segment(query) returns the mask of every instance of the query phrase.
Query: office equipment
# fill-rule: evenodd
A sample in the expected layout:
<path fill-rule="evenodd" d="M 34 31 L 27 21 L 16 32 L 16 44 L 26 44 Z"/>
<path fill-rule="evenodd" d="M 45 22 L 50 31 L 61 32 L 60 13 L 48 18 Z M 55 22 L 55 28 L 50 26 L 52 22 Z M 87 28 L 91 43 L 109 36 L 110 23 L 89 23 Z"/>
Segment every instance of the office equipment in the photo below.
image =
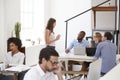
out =
<path fill-rule="evenodd" d="M 86 52 L 87 56 L 94 56 L 95 52 L 96 52 L 96 48 L 86 48 Z"/>
<path fill-rule="evenodd" d="M 74 50 L 74 55 L 86 55 L 86 51 L 85 48 L 77 47 L 75 47 Z"/>

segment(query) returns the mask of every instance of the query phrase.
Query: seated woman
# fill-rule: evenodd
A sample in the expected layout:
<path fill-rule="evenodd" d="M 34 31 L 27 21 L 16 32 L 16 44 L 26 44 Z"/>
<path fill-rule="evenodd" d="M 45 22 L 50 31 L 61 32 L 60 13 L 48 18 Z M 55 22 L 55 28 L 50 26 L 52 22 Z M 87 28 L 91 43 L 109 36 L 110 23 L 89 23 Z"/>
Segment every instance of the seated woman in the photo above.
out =
<path fill-rule="evenodd" d="M 98 43 L 100 43 L 102 41 L 102 37 L 101 33 L 97 32 L 96 32 L 94 36 L 92 41 L 91 42 L 90 47 L 95 48 L 97 47 Z"/>
<path fill-rule="evenodd" d="M 9 52 L 6 54 L 5 63 L 7 66 L 7 67 L 10 66 L 19 65 L 23 64 L 24 60 L 24 56 L 25 58 L 24 53 L 20 52 L 20 51 L 22 44 L 20 39 L 14 37 L 10 37 L 12 38 L 9 38 L 7 42 L 8 44 L 8 48 Z"/>
<path fill-rule="evenodd" d="M 90 48 L 96 48 L 98 44 L 102 41 L 102 37 L 101 33 L 97 32 L 96 32 L 94 36 L 92 42 L 91 40 Z M 83 71 L 87 71 L 89 66 L 90 62 L 83 62 L 82 67 L 81 71 L 82 70 Z"/>
<path fill-rule="evenodd" d="M 25 58 L 24 53 L 20 52 L 20 51 L 22 44 L 20 39 L 13 37 L 9 38 L 7 41 L 8 47 L 8 51 L 10 51 L 6 54 L 5 58 L 5 62 L 4 62 L 6 66 L 6 68 L 11 66 L 22 65 L 24 61 L 24 56 Z M 6 74 L 3 74 L 5 75 L 1 78 L 3 79 L 0 79 L 0 80 L 13 80 L 13 78 L 11 74 L 7 74 L 7 77 Z M 8 77 L 8 75 L 9 75 L 9 76 Z M 10 78 L 11 78 L 12 79 L 10 79 Z"/>

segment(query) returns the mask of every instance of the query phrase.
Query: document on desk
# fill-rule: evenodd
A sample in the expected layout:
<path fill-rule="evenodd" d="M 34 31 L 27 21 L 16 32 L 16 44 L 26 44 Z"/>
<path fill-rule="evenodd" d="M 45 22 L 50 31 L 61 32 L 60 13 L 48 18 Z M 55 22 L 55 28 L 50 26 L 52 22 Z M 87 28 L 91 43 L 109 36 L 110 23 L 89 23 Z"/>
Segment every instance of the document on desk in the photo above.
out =
<path fill-rule="evenodd" d="M 69 60 L 82 61 L 86 61 L 91 62 L 93 59 L 93 57 L 85 56 L 78 55 L 70 54 L 64 54 L 66 55 L 62 55 L 58 58 L 61 60 Z"/>
<path fill-rule="evenodd" d="M 7 71 L 13 71 L 20 72 L 25 71 L 30 69 L 31 67 L 24 65 L 17 65 L 19 66 L 11 67 L 4 70 Z"/>

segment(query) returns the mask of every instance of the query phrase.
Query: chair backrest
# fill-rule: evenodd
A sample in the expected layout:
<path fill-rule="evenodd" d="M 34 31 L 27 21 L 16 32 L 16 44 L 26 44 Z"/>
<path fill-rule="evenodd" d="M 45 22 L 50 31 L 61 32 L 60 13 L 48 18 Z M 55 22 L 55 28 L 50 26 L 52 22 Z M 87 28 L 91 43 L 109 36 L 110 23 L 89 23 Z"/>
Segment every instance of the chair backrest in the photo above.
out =
<path fill-rule="evenodd" d="M 101 59 L 96 60 L 95 62 L 93 62 L 90 64 L 88 73 L 87 80 L 99 80 L 100 76 L 101 68 Z"/>
<path fill-rule="evenodd" d="M 21 47 L 21 48 L 20 52 L 24 53 L 25 56 L 25 48 L 26 47 Z M 26 55 L 24 59 L 23 65 L 24 63 L 25 65 L 26 60 L 25 62 Z"/>

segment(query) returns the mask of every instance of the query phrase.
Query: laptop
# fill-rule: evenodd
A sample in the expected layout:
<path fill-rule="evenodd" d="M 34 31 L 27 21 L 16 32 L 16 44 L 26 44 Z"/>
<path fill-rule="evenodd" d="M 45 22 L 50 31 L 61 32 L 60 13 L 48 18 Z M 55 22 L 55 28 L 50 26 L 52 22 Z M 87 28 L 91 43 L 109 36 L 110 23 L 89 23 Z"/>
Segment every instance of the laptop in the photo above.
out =
<path fill-rule="evenodd" d="M 86 55 L 86 51 L 85 48 L 75 47 L 74 50 L 74 55 Z"/>
<path fill-rule="evenodd" d="M 86 48 L 86 52 L 87 56 L 94 56 L 96 51 L 96 48 Z"/>

